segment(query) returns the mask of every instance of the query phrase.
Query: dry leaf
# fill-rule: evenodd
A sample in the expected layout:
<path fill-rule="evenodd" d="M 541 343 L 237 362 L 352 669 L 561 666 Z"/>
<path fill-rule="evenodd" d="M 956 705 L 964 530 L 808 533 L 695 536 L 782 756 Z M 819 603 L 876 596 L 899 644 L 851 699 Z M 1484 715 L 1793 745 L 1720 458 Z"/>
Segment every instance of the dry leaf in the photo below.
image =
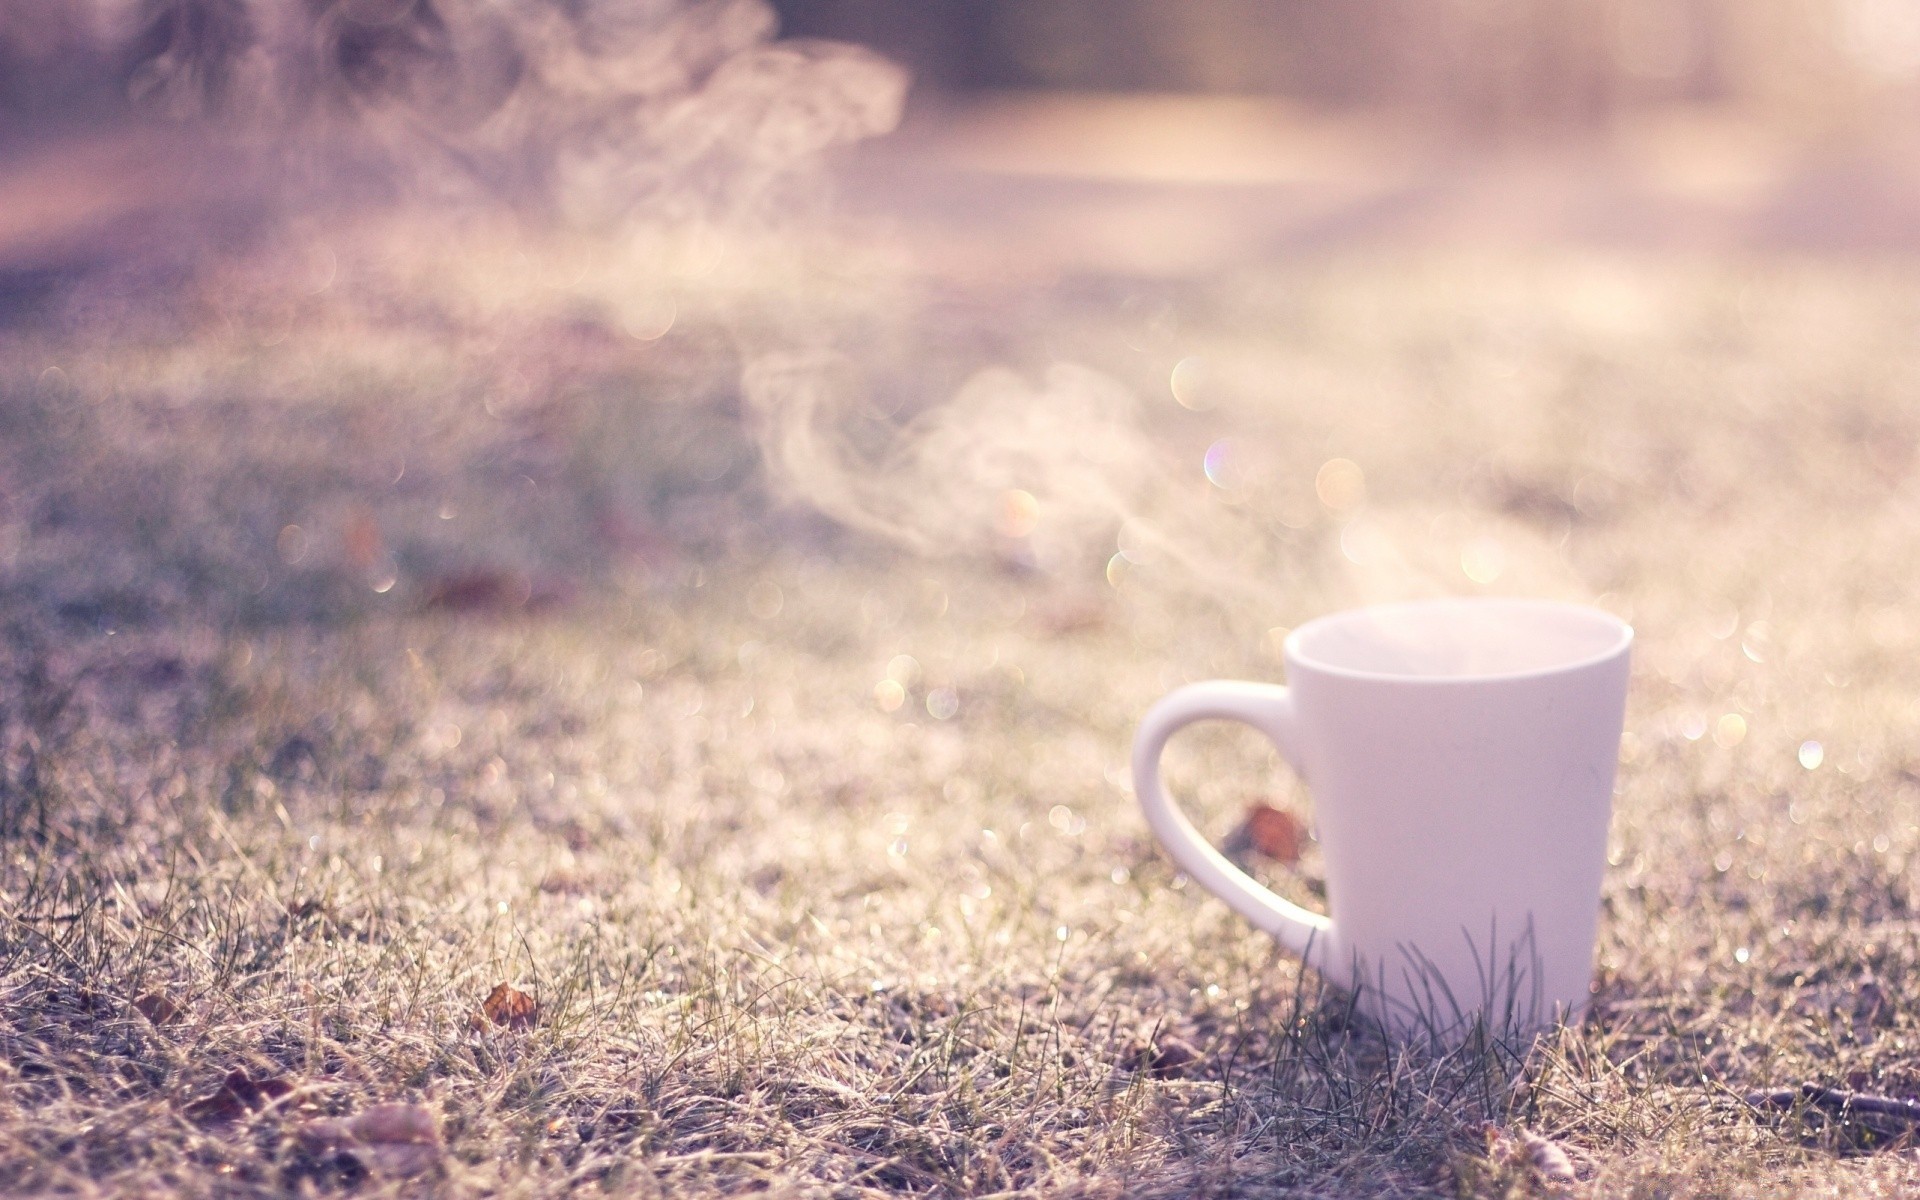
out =
<path fill-rule="evenodd" d="M 1136 1066 L 1159 1078 L 1174 1078 L 1187 1074 L 1202 1058 L 1201 1052 L 1187 1040 L 1171 1036 L 1161 1036 L 1156 1039 L 1142 1042 L 1135 1051 L 1133 1059 Z"/>
<path fill-rule="evenodd" d="M 155 1027 L 165 1026 L 178 1019 L 181 1014 L 181 1008 L 164 994 L 156 991 L 144 994 L 132 1001 L 132 1006 L 139 1012 Z"/>
<path fill-rule="evenodd" d="M 1575 1184 L 1578 1180 L 1578 1173 L 1568 1152 L 1557 1142 L 1522 1127 L 1507 1129 L 1488 1124 L 1482 1130 L 1489 1159 L 1497 1163 L 1523 1165 L 1542 1182 L 1555 1186 Z"/>
<path fill-rule="evenodd" d="M 1572 1184 L 1577 1182 L 1577 1173 L 1567 1152 L 1557 1142 L 1526 1129 L 1519 1129 L 1518 1133 L 1529 1163 L 1537 1175 L 1544 1181 L 1554 1184 Z"/>
<path fill-rule="evenodd" d="M 1305 833 L 1302 823 L 1291 814 L 1261 802 L 1256 802 L 1248 808 L 1242 821 L 1226 839 L 1222 849 L 1229 858 L 1240 859 L 1252 851 L 1282 865 L 1293 865 L 1298 862 Z"/>
<path fill-rule="evenodd" d="M 573 598 L 577 588 L 563 577 L 535 578 L 522 572 L 486 567 L 476 567 L 429 577 L 422 582 L 422 604 L 426 609 L 468 614 L 542 612 L 566 606 Z"/>
<path fill-rule="evenodd" d="M 540 1005 L 532 997 L 503 982 L 495 987 L 483 1003 L 480 1013 L 475 1015 L 469 1026 L 476 1029 L 485 1028 L 482 1018 L 493 1025 L 511 1030 L 524 1030 L 532 1027 L 538 1019 Z"/>
<path fill-rule="evenodd" d="M 464 613 L 514 611 L 526 608 L 533 595 L 533 583 L 530 577 L 519 573 L 483 568 L 476 568 L 441 575 L 426 581 L 423 603 L 425 608 Z"/>
<path fill-rule="evenodd" d="M 352 1156 L 373 1172 L 393 1178 L 405 1178 L 420 1174 L 438 1165 L 444 1151 L 433 1113 L 421 1106 L 409 1104 L 376 1105 L 350 1118 L 307 1121 L 294 1132 L 299 1143 L 310 1153 L 317 1155 L 343 1154 Z"/>
<path fill-rule="evenodd" d="M 293 1093 L 293 1085 L 281 1078 L 269 1077 L 258 1080 L 251 1079 L 245 1070 L 236 1068 L 228 1074 L 217 1089 L 208 1095 L 187 1104 L 183 1112 L 191 1119 L 203 1124 L 224 1124 L 274 1104 Z"/>

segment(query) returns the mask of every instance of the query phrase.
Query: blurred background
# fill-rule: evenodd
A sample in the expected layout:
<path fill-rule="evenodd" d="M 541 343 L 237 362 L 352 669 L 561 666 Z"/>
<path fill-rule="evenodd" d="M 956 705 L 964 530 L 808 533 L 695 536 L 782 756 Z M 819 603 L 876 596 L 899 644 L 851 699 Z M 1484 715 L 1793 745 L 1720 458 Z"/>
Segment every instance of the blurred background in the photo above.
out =
<path fill-rule="evenodd" d="M 1366 0 L 1332 7 L 1309 0 L 1215 0 L 1172 6 L 1137 0 L 928 0 L 781 0 L 774 4 L 488 0 L 7 0 L 0 8 L 0 135 L 15 166 L 24 146 L 137 118 L 178 128 L 211 119 L 262 125 L 298 119 L 302 141 L 338 140 L 342 116 L 379 129 L 378 139 L 455 165 L 497 195 L 523 202 L 555 173 L 536 140 L 566 141 L 607 125 L 613 93 L 635 106 L 697 83 L 730 53 L 762 39 L 828 39 L 870 47 L 911 74 L 909 135 L 886 140 L 880 159 L 936 160 L 977 173 L 1108 177 L 1205 185 L 1343 183 L 1341 237 L 1426 216 L 1451 229 L 1441 196 L 1401 197 L 1394 215 L 1364 212 L 1353 200 L 1378 200 L 1389 184 L 1479 176 L 1517 159 L 1584 173 L 1583 186 L 1611 192 L 1606 210 L 1562 218 L 1552 233 L 1636 239 L 1677 234 L 1855 246 L 1907 241 L 1920 51 L 1920 9 L 1905 0 Z M 107 219 L 136 201 L 93 195 L 55 204 L 41 187 L 37 197 L 7 194 L 0 261 L 23 262 L 40 225 Z M 359 170 L 328 177 L 366 189 L 374 155 L 358 146 Z M 631 157 L 658 157 L 661 147 L 625 143 Z M 160 171 L 177 188 L 185 164 Z M 527 96 L 547 91 L 537 118 Z M 826 141 L 859 140 L 851 127 Z"/>
<path fill-rule="evenodd" d="M 789 0 L 778 7 L 792 33 L 866 41 L 905 62 L 926 87 L 955 91 L 1004 88 L 1262 93 L 1330 106 L 1422 105 L 1449 119 L 1490 129 L 1592 126 L 1620 107 L 1666 102 L 1754 101 L 1805 105 L 1804 91 L 1885 87 L 1911 72 L 1900 41 L 1906 5 L 1873 3 L 1817 3 L 1618 0 L 1581 4 L 1552 0 L 1368 0 L 1334 7 L 1305 0 L 1211 0 L 1172 7 L 1139 0 L 1037 0 L 1030 2 L 891 4 L 877 0 Z M 1854 100 L 1826 94 L 1822 105 Z"/>
<path fill-rule="evenodd" d="M 1913 245 L 1915 76 L 1920 67 L 1920 8 L 1900 0 L 1603 0 L 1369 0 L 1345 5 L 1227 0 L 1172 6 L 1122 0 L 903 5 L 856 0 L 791 0 L 780 7 L 785 28 L 797 34 L 847 38 L 879 47 L 915 72 L 914 119 L 892 148 L 905 152 L 920 134 L 929 157 L 978 172 L 1213 187 L 1212 204 L 1188 196 L 1187 223 L 1231 224 L 1238 237 L 1200 235 L 1163 221 L 1159 248 L 1089 246 L 1086 251 L 1140 268 L 1179 269 L 1183 246 L 1200 256 L 1184 266 L 1204 270 L 1254 254 L 1409 237 L 1419 242 L 1637 245 L 1689 250 L 1744 248 L 1847 250 Z M 1232 203 L 1219 188 L 1263 188 Z"/>
<path fill-rule="evenodd" d="M 36 596 L 167 592 L 254 614 L 554 600 L 628 572 L 674 575 L 753 542 L 981 556 L 1098 582 L 1124 528 L 1183 549 L 1257 542 L 1285 559 L 1284 539 L 1186 493 L 1185 413 L 1275 413 L 1248 355 L 1277 337 L 1275 297 L 1391 294 L 1396 273 L 1444 277 L 1517 269 L 1539 294 L 1620 328 L 1645 328 L 1691 264 L 1887 259 L 1920 246 L 1920 7 L 1904 0 L 1212 0 L 1171 6 L 1138 0 L 780 0 L 0 0 L 0 361 L 8 370 L 10 579 Z M 1367 299 L 1342 330 L 1376 319 L 1406 322 Z M 1305 489 L 1327 451 L 1283 468 Z"/>

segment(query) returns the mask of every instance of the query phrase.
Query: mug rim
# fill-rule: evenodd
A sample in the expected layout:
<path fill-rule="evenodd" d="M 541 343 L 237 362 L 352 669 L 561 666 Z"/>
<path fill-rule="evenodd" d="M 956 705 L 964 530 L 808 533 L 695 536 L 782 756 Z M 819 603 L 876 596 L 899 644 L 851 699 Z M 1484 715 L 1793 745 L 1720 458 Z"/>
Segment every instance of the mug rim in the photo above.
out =
<path fill-rule="evenodd" d="M 1289 669 L 1298 666 L 1320 674 L 1348 679 L 1411 685 L 1442 686 L 1521 681 L 1566 674 L 1605 663 L 1627 653 L 1636 635 L 1632 625 L 1614 614 L 1591 605 L 1540 598 L 1509 596 L 1452 596 L 1366 605 L 1313 617 L 1290 632 L 1283 643 L 1285 661 Z M 1381 671 L 1339 665 L 1314 657 L 1304 651 L 1302 639 L 1320 628 L 1366 615 L 1425 609 L 1492 607 L 1499 606 L 1561 611 L 1609 626 L 1615 633 L 1615 641 L 1602 651 L 1544 667 L 1519 670 L 1442 675 Z"/>

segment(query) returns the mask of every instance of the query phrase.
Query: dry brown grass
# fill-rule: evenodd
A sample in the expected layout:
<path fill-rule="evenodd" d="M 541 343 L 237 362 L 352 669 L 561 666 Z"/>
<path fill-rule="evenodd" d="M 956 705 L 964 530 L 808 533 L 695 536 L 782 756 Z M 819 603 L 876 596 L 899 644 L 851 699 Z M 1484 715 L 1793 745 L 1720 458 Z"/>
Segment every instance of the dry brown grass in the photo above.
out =
<path fill-rule="evenodd" d="M 104 283 L 17 317 L 0 341 L 0 821 L 0 1188 L 10 1193 L 724 1194 L 1533 1195 L 1549 1190 L 1519 1159 L 1487 1155 L 1482 1124 L 1539 1130 L 1572 1151 L 1583 1195 L 1900 1195 L 1920 1174 L 1905 1141 L 1748 1110 L 1744 1092 L 1814 1082 L 1892 1095 L 1920 1094 L 1915 905 L 1914 572 L 1920 540 L 1912 284 L 1865 266 L 1357 257 L 1175 286 L 1080 278 L 1014 305 L 876 274 L 875 248 L 761 249 L 737 275 L 690 249 L 673 332 L 643 345 L 620 330 L 649 304 L 583 249 L 486 237 L 460 252 L 368 253 L 327 288 L 283 284 L 319 260 L 290 240 L 286 262 L 114 300 Z M 1592 1015 L 1535 1045 L 1389 1048 L 1262 938 L 1172 876 L 1135 815 L 1122 767 L 1133 720 L 1163 689 L 1191 677 L 1275 674 L 1270 630 L 1355 601 L 1479 588 L 1589 598 L 1630 613 L 1640 632 Z M 954 553 L 912 556 L 781 500 L 825 485 L 765 467 L 756 438 L 788 428 L 740 397 L 742 359 L 824 328 L 905 401 L 836 415 L 844 445 L 890 486 L 972 503 L 1000 481 L 940 481 L 898 439 L 991 435 L 940 416 L 939 401 L 980 364 L 1086 363 L 1140 397 L 1139 408 L 1077 434 L 1150 450 L 1151 486 L 1113 488 L 1134 520 L 1179 542 L 1105 576 L 1121 516 L 1050 492 L 1043 458 L 1027 487 L 1073 519 L 1039 554 L 956 513 Z M 301 1122 L 399 1100 L 431 1109 L 448 1149 L 435 1173 L 398 1181 L 297 1138 Z M 1308 806 L 1256 740 L 1208 730 L 1177 745 L 1170 776 L 1219 833 L 1250 798 Z M 295 1084 L 292 1098 L 222 1125 L 189 1114 L 234 1069 Z M 1315 471 L 1336 455 L 1362 465 L 1367 503 L 1333 512 L 1314 496 Z M 470 1020 L 501 980 L 540 1002 L 527 1030 Z M 1165 396 L 1173 360 L 1208 359 L 1203 413 Z M 1206 483 L 1199 453 L 1226 436 L 1240 455 L 1231 490 Z M 1312 858 L 1275 886 L 1312 900 Z"/>

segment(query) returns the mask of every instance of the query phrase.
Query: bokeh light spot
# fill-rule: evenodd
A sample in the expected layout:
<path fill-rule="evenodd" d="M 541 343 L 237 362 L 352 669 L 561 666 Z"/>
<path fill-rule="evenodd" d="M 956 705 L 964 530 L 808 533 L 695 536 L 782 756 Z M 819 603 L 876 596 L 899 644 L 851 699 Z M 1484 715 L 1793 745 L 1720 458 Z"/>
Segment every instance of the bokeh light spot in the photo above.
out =
<path fill-rule="evenodd" d="M 1824 748 L 1818 740 L 1807 740 L 1800 745 L 1797 752 L 1797 758 L 1800 765 L 1805 769 L 1810 771 L 1818 769 L 1824 761 Z"/>
<path fill-rule="evenodd" d="M 1285 647 L 1285 642 L 1291 631 L 1290 627 L 1282 626 L 1275 626 L 1268 629 L 1265 636 L 1265 647 L 1270 656 L 1277 660 L 1284 659 Z"/>
<path fill-rule="evenodd" d="M 1468 543 L 1461 553 L 1461 568 L 1468 578 L 1478 584 L 1489 584 L 1497 580 L 1504 572 L 1507 560 L 1504 548 L 1500 542 L 1490 537 L 1479 537 Z"/>
<path fill-rule="evenodd" d="M 769 581 L 761 581 L 750 587 L 748 595 L 748 604 L 750 612 L 756 617 L 764 620 L 773 618 L 782 611 L 784 604 L 784 593 L 779 586 Z"/>
<path fill-rule="evenodd" d="M 1223 438 L 1216 441 L 1209 446 L 1203 457 L 1203 469 L 1206 476 L 1213 485 L 1224 490 L 1233 489 L 1241 486 L 1234 447 L 1232 440 Z"/>
<path fill-rule="evenodd" d="M 1343 555 L 1352 563 L 1359 566 L 1379 565 L 1387 561 L 1393 554 L 1393 546 L 1386 534 L 1374 525 L 1364 520 L 1357 519 L 1348 522 L 1341 531 L 1340 546 Z"/>
<path fill-rule="evenodd" d="M 663 337 L 671 330 L 677 319 L 677 305 L 671 297 L 655 296 L 639 300 L 630 305 L 623 314 L 623 326 L 629 336 L 642 341 L 654 341 Z"/>
<path fill-rule="evenodd" d="M 901 708 L 906 698 L 905 688 L 898 682 L 890 678 L 881 680 L 873 689 L 873 696 L 876 704 L 883 712 L 895 712 Z"/>
<path fill-rule="evenodd" d="M 1175 400 L 1190 411 L 1206 411 L 1213 406 L 1208 391 L 1210 372 L 1206 359 L 1190 355 L 1175 364 L 1170 377 L 1170 387 Z"/>
<path fill-rule="evenodd" d="M 1344 458 L 1334 458 L 1324 463 L 1315 476 L 1315 493 L 1325 506 L 1335 511 L 1349 510 L 1363 503 L 1366 497 L 1365 477 L 1361 468 L 1351 460 Z"/>
<path fill-rule="evenodd" d="M 1139 521 L 1129 520 L 1122 524 L 1117 536 L 1117 547 L 1120 554 L 1130 563 L 1136 565 L 1148 565 L 1155 556 L 1155 546 L 1150 527 Z"/>
<path fill-rule="evenodd" d="M 1031 534 L 1037 526 L 1040 511 L 1037 499 L 1028 490 L 1010 489 L 1002 493 L 998 525 L 999 533 L 1010 538 L 1022 538 Z"/>
<path fill-rule="evenodd" d="M 1748 727 L 1744 717 L 1736 713 L 1728 713 L 1720 717 L 1714 727 L 1714 742 L 1724 748 L 1731 748 L 1741 743 L 1747 735 Z"/>
<path fill-rule="evenodd" d="M 926 697 L 925 706 L 930 716 L 937 720 L 946 721 L 957 715 L 959 708 L 959 699 L 954 689 L 945 687 L 932 690 Z"/>
<path fill-rule="evenodd" d="M 299 525 L 287 524 L 279 533 L 276 540 L 276 546 L 279 556 L 285 564 L 292 565 L 299 563 L 306 556 L 309 540 L 307 534 Z"/>

